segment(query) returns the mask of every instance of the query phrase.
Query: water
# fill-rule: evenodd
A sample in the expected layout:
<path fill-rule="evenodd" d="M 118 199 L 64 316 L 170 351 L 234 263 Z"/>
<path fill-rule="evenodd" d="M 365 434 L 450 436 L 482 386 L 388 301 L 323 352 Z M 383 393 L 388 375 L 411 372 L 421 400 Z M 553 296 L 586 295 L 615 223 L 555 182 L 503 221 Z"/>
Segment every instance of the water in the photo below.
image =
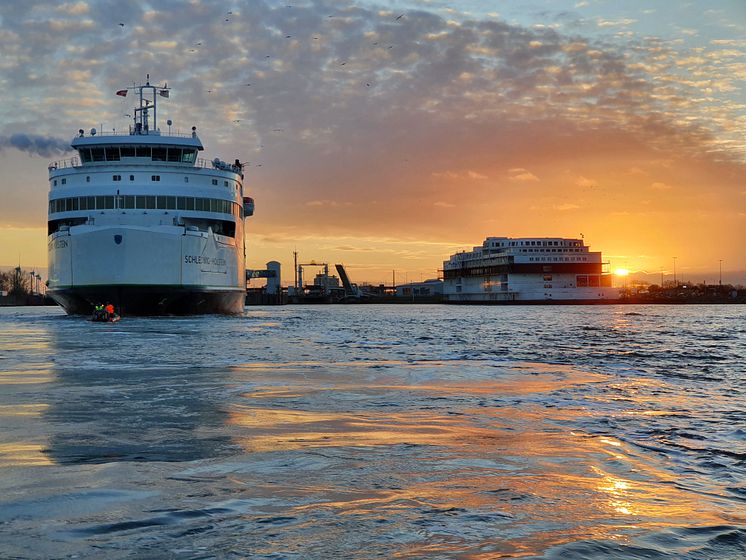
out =
<path fill-rule="evenodd" d="M 99 324 L 65 316 L 56 308 L 0 308 L 0 555 L 4 558 L 186 558 L 346 559 L 393 558 L 477 559 L 500 558 L 746 558 L 746 323 L 743 306 L 454 307 L 450 306 L 295 306 L 248 309 L 243 317 L 127 318 L 117 324 Z"/>

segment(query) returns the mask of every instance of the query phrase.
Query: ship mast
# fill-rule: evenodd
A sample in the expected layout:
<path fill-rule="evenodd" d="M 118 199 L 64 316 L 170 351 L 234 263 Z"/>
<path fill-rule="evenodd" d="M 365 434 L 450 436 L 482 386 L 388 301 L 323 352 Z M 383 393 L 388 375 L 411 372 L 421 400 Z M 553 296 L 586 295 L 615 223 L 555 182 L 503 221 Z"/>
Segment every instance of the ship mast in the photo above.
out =
<path fill-rule="evenodd" d="M 165 83 L 163 86 L 151 85 L 149 81 L 149 74 L 147 74 L 147 80 L 145 85 L 136 85 L 131 88 L 126 88 L 135 90 L 139 97 L 139 107 L 134 108 L 134 129 L 131 133 L 137 135 L 143 134 L 146 135 L 150 133 L 150 112 L 152 109 L 152 130 L 158 132 L 157 121 L 157 96 L 169 98 L 170 89 Z"/>

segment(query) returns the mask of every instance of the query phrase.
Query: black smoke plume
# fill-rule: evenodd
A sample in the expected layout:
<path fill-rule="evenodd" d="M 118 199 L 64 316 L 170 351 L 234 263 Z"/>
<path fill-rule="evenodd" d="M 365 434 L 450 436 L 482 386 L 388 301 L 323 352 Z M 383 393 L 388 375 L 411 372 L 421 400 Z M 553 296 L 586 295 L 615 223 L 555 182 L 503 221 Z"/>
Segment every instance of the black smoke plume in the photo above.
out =
<path fill-rule="evenodd" d="M 65 153 L 71 151 L 70 142 L 61 139 L 30 134 L 16 133 L 9 136 L 0 136 L 0 150 L 8 148 L 12 148 L 32 154 L 47 157 Z"/>

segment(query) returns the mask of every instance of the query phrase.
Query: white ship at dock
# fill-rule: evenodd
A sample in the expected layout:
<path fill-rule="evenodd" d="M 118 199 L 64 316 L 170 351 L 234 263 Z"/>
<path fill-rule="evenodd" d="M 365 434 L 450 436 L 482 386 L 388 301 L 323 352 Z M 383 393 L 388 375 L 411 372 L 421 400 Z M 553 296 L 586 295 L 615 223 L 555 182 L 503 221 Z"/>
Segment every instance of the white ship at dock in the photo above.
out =
<path fill-rule="evenodd" d="M 488 237 L 480 247 L 474 247 L 472 251 L 456 253 L 444 262 L 444 300 L 449 303 L 599 303 L 615 301 L 619 298 L 619 289 L 612 287 L 611 274 L 605 271 L 601 252 L 591 251 L 582 239 Z"/>
<path fill-rule="evenodd" d="M 245 258 L 244 219 L 253 214 L 253 201 L 243 193 L 243 168 L 237 159 L 233 165 L 216 159 L 209 161 L 197 157 L 203 146 L 193 126 L 191 134 L 163 133 L 157 125 L 157 97 L 169 97 L 169 88 L 148 83 L 116 92 L 124 96 L 131 90 L 139 100 L 128 132 L 80 131 L 70 144 L 79 156 L 49 165 L 48 263 L 49 267 L 48 294 L 70 314 L 88 314 L 97 303 L 111 302 L 125 315 L 241 313 L 245 302 Z"/>

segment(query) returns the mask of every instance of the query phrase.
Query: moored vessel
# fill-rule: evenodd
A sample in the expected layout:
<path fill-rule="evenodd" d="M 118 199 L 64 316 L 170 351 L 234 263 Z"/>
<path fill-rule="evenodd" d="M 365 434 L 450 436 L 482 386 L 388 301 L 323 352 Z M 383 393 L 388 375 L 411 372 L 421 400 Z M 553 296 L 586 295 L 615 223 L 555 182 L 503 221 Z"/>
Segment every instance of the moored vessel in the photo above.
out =
<path fill-rule="evenodd" d="M 70 314 L 90 314 L 96 304 L 113 303 L 122 315 L 198 314 L 205 313 L 235 314 L 243 311 L 245 295 L 245 258 L 244 219 L 253 214 L 253 200 L 243 195 L 243 164 L 198 158 L 204 148 L 193 126 L 189 134 L 173 133 L 159 130 L 157 118 L 158 98 L 170 98 L 170 88 L 147 83 L 116 92 L 122 97 L 133 91 L 138 101 L 131 126 L 126 132 L 80 131 L 70 144 L 78 156 L 49 165 L 48 263 L 49 267 L 48 294 Z"/>
<path fill-rule="evenodd" d="M 601 252 L 591 250 L 582 239 L 532 237 L 528 238 L 488 237 L 481 246 L 452 255 L 444 264 L 444 300 L 449 303 L 606 303 L 619 300 L 619 289 L 612 287 L 611 274 L 605 271 Z"/>

